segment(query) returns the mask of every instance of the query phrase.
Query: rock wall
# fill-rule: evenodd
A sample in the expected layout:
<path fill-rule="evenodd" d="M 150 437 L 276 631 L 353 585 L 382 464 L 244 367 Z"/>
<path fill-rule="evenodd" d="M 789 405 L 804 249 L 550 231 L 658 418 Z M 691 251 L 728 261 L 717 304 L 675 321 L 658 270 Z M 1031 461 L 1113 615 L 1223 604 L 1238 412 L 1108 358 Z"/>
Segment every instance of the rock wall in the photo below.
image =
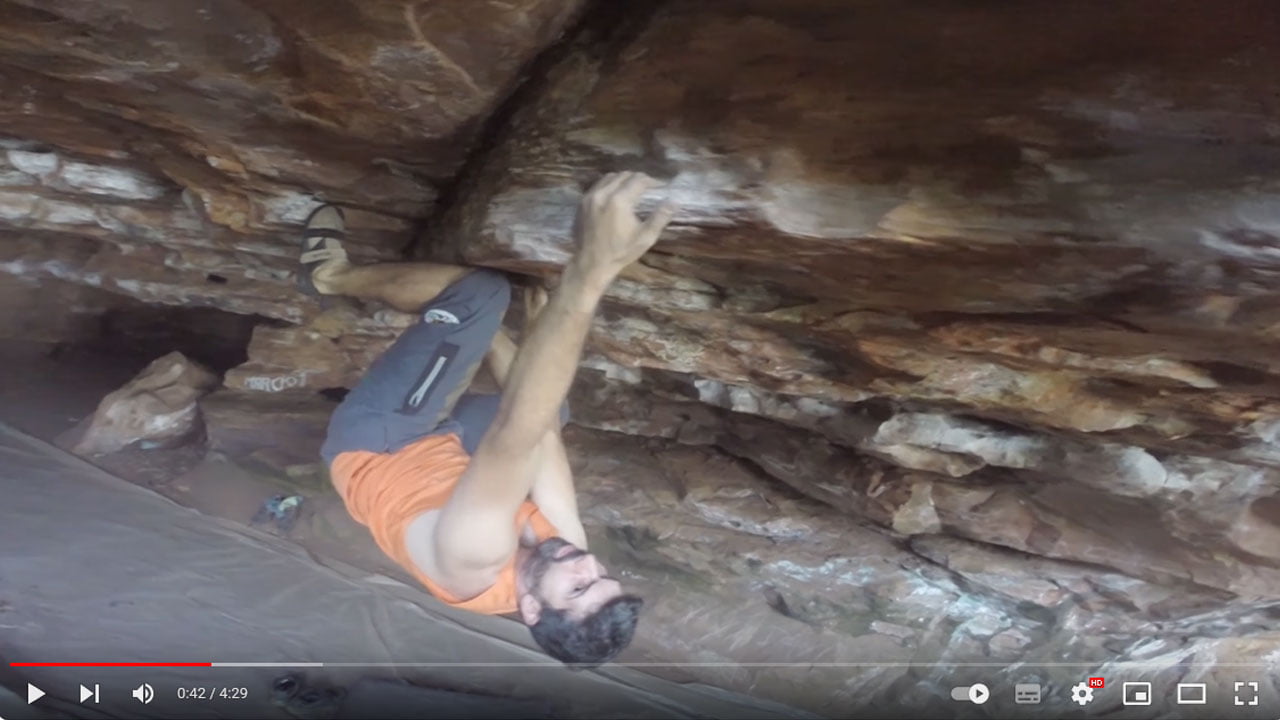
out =
<path fill-rule="evenodd" d="M 674 0 L 654 4 L 238 1 L 0 2 L 0 114 L 10 135 L 0 167 L 0 270 L 27 278 L 53 277 L 165 304 L 210 306 L 284 321 L 257 328 L 247 364 L 226 374 L 226 385 L 243 393 L 297 393 L 349 386 L 409 318 L 343 302 L 322 307 L 292 290 L 296 225 L 320 197 L 349 206 L 357 261 L 416 255 L 552 278 L 571 251 L 573 215 L 582 190 L 605 170 L 642 169 L 665 178 L 682 210 L 658 247 L 613 287 L 595 327 L 573 399 L 578 424 L 642 438 L 623 444 L 580 432 L 574 452 L 593 542 L 654 598 L 635 657 L 704 664 L 659 670 L 835 714 L 858 703 L 952 709 L 952 684 L 1042 678 L 1066 710 L 1065 688 L 1087 674 L 1122 669 L 1164 684 L 1218 672 L 1189 662 L 1270 662 L 1280 602 L 1280 335 L 1275 286 L 1280 244 L 1280 8 L 1261 0 L 1082 3 L 851 3 L 833 0 Z M 713 664 L 731 661 L 833 663 L 820 671 Z"/>
<path fill-rule="evenodd" d="M 745 579 L 729 596 L 824 630 L 806 641 L 737 634 L 689 609 L 670 624 L 670 643 L 697 636 L 690 653 L 944 664 L 941 669 L 845 668 L 798 683 L 784 671 L 762 670 L 747 680 L 820 712 L 903 702 L 946 711 L 948 684 L 994 677 L 1002 687 L 1034 674 L 1062 697 L 1082 670 L 1026 666 L 965 671 L 952 662 L 1084 662 L 1172 687 L 1182 663 L 1234 657 L 1260 662 L 1280 589 L 1278 502 L 1275 250 L 1280 244 L 1280 100 L 1271 71 L 1280 59 L 1280 11 L 1263 3 L 1139 5 L 923 4 L 767 3 L 665 3 L 638 30 L 580 41 L 515 115 L 492 153 L 462 181 L 465 191 L 423 240 L 420 253 L 551 277 L 571 251 L 573 217 L 581 190 L 607 169 L 640 169 L 663 176 L 682 208 L 662 243 L 614 289 L 595 328 L 579 388 L 578 423 L 709 447 L 739 458 L 775 483 L 770 491 L 713 470 L 676 505 L 696 531 L 670 529 L 649 514 L 673 505 L 668 496 L 592 503 L 607 527 L 651 531 L 670 562 L 692 576 Z M 809 516 L 775 487 L 778 482 L 827 508 Z M 843 541 L 821 546 L 828 517 Z M 831 690 L 827 706 L 806 693 L 817 685 Z"/>
<path fill-rule="evenodd" d="M 629 167 L 662 171 L 682 209 L 669 236 L 615 289 L 594 333 L 592 366 L 644 395 L 661 386 L 682 399 L 802 429 L 830 444 L 932 478 L 935 491 L 916 502 L 939 513 L 928 523 L 1001 545 L 1076 560 L 1098 559 L 1095 549 L 1071 551 L 1070 533 L 994 514 L 985 521 L 939 507 L 978 483 L 1011 500 L 1067 487 L 1103 502 L 1132 505 L 1159 530 L 1152 551 L 1223 535 L 1231 549 L 1207 563 L 1253 565 L 1273 553 L 1230 530 L 1277 489 L 1272 438 L 1276 421 L 1274 248 L 1280 228 L 1280 134 L 1271 68 L 1280 57 L 1280 44 L 1263 40 L 1280 19 L 1271 5 L 1239 3 L 1231 14 L 1175 2 L 1157 14 L 1123 2 L 1104 12 L 1083 6 L 1054 12 L 1051 33 L 1037 4 L 974 8 L 952 5 L 840 8 L 833 4 L 675 3 L 663 6 L 641 33 L 602 53 L 577 53 L 552 70 L 537 102 L 516 116 L 500 149 L 469 181 L 467 197 L 441 227 L 444 249 L 476 263 L 547 274 L 567 256 L 579 189 L 606 168 Z M 1181 558 L 1174 573 L 1254 597 L 1276 589 L 1271 571 L 1245 571 L 1253 588 L 1193 570 Z M 1044 500 L 1056 515 L 1081 506 L 1100 525 L 1096 504 Z M 628 424 L 618 429 L 672 436 L 669 428 Z M 1144 558 L 1126 570 L 1165 571 Z"/>
<path fill-rule="evenodd" d="M 507 3 L 347 1 L 320 4 L 304 0 L 105 0 L 6 0 L 0 4 L 0 123 L 6 136 L 0 168 L 1 264 L 10 272 L 64 276 L 163 304 L 204 304 L 300 323 L 311 310 L 291 291 L 297 226 L 319 199 L 345 204 L 357 236 L 351 251 L 360 259 L 394 258 L 464 162 L 487 119 L 518 83 L 531 60 L 576 20 L 584 0 L 525 0 Z"/>

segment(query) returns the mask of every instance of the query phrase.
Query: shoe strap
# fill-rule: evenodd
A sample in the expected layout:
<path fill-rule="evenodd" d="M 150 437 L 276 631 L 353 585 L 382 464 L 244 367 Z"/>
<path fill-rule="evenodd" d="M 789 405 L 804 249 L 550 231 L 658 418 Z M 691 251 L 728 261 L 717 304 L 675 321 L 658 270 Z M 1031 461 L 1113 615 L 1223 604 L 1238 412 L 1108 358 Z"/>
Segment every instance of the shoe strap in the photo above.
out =
<path fill-rule="evenodd" d="M 341 248 L 324 247 L 302 253 L 300 257 L 300 262 L 304 264 L 309 264 L 315 262 L 321 262 L 336 259 L 345 259 L 347 256 L 345 251 Z"/>
<path fill-rule="evenodd" d="M 341 229 L 316 227 L 306 229 L 305 235 L 308 241 L 312 238 L 329 238 L 343 240 L 346 238 L 346 231 Z"/>

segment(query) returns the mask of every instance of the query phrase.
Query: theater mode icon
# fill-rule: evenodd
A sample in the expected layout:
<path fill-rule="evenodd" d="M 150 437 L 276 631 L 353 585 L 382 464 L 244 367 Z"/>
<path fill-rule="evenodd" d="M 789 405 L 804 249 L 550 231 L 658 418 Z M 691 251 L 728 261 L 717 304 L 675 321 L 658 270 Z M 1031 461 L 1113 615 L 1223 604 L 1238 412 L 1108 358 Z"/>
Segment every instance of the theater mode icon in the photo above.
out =
<path fill-rule="evenodd" d="M 1180 705 L 1202 705 L 1207 704 L 1207 685 L 1204 683 L 1178 683 L 1176 701 Z"/>

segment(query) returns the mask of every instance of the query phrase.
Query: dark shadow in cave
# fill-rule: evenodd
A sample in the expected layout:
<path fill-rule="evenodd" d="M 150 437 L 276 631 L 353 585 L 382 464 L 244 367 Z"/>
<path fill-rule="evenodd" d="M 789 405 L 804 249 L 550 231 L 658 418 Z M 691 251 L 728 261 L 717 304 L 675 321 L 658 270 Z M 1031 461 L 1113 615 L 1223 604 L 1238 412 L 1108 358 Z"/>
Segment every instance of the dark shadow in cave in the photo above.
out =
<path fill-rule="evenodd" d="M 153 360 L 175 350 L 221 374 L 247 360 L 247 348 L 256 325 L 281 323 L 258 315 L 243 315 L 210 308 L 193 308 L 125 302 L 77 323 L 74 334 L 53 343 L 16 337 L 0 338 L 0 359 L 7 371 L 0 375 L 0 420 L 45 440 L 52 440 L 95 411 L 102 398 L 134 377 Z"/>

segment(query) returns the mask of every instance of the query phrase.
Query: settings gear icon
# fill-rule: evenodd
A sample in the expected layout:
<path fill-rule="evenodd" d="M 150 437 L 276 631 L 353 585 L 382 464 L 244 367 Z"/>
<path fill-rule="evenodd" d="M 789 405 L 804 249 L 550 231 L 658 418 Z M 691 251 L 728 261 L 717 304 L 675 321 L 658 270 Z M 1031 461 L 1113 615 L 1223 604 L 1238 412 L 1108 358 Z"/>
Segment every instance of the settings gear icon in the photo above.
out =
<path fill-rule="evenodd" d="M 1079 682 L 1071 688 L 1072 701 L 1082 706 L 1086 705 L 1094 699 L 1093 688 L 1089 686 L 1084 682 Z"/>

